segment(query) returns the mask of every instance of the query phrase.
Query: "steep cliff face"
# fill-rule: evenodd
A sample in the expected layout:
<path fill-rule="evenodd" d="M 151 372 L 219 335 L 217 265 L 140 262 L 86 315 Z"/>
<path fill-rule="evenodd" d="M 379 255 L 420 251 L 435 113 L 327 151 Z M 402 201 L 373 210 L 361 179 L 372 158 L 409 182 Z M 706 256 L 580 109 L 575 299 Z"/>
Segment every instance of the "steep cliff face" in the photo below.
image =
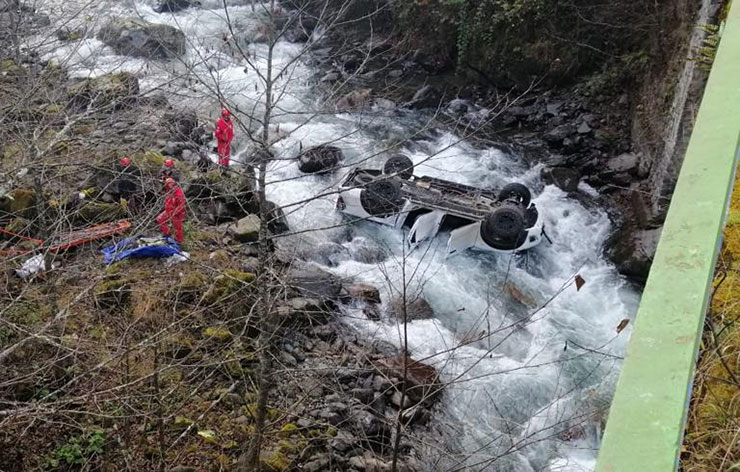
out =
<path fill-rule="evenodd" d="M 664 67 L 654 69 L 636 96 L 636 106 L 632 121 L 632 140 L 634 150 L 641 155 L 640 165 L 642 170 L 649 175 L 642 187 L 643 202 L 647 220 L 643 224 L 657 224 L 663 220 L 674 187 L 677 179 L 707 76 L 707 61 L 711 60 L 712 46 L 717 37 L 713 24 L 721 21 L 721 1 L 702 0 L 693 20 L 688 24 L 691 28 L 684 28 L 684 38 L 673 49 Z"/>

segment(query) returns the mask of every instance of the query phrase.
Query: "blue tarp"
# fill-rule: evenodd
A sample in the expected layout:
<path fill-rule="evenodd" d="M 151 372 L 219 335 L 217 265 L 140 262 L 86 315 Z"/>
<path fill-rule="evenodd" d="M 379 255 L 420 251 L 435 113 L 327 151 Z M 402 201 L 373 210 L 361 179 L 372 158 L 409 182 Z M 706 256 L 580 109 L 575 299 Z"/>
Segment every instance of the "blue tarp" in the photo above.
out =
<path fill-rule="evenodd" d="M 168 237 L 159 237 L 137 236 L 132 238 L 127 238 L 112 246 L 106 247 L 102 249 L 105 264 L 109 264 L 129 257 L 138 258 L 166 258 L 181 253 L 180 246 L 172 239 Z"/>

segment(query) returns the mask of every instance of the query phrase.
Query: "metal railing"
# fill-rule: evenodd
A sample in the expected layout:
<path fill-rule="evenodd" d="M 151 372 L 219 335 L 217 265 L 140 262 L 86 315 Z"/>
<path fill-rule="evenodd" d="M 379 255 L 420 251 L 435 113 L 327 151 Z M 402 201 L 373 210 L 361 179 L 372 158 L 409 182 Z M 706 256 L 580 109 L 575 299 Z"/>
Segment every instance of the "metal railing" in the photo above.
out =
<path fill-rule="evenodd" d="M 727 204 L 732 191 L 740 136 L 740 1 L 734 1 L 728 16 L 666 219 L 648 280 L 644 291 L 609 415 L 596 470 L 600 472 L 669 472 L 677 469 L 691 393 L 696 360 L 726 216 Z"/>

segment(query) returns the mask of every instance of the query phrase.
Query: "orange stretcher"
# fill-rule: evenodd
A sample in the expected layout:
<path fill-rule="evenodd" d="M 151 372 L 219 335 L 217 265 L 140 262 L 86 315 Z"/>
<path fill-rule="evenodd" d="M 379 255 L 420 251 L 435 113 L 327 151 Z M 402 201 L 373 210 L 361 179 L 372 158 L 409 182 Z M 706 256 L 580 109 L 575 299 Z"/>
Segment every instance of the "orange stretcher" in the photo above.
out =
<path fill-rule="evenodd" d="M 101 224 L 73 231 L 57 236 L 50 240 L 48 250 L 52 252 L 61 252 L 72 248 L 127 231 L 131 226 L 131 221 L 123 219 L 116 222 Z M 6 230 L 0 226 L 0 232 L 27 242 L 33 247 L 29 249 L 12 248 L 8 249 L 0 249 L 0 256 L 16 256 L 29 253 L 43 245 L 44 241 L 40 239 L 32 238 L 17 234 Z"/>

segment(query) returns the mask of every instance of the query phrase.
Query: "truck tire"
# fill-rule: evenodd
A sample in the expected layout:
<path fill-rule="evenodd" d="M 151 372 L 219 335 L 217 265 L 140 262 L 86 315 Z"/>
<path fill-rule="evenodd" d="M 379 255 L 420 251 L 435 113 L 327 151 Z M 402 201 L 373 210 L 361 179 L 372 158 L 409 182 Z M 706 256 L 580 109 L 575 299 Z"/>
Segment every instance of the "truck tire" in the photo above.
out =
<path fill-rule="evenodd" d="M 325 173 L 334 170 L 343 158 L 342 150 L 334 146 L 324 145 L 320 145 L 307 150 L 298 156 L 298 165 L 300 170 L 305 173 Z"/>
<path fill-rule="evenodd" d="M 403 202 L 401 190 L 401 183 L 395 179 L 383 178 L 385 179 L 371 181 L 361 193 L 360 200 L 363 209 L 369 214 L 376 217 L 385 217 L 400 212 Z"/>
<path fill-rule="evenodd" d="M 404 155 L 396 155 L 389 158 L 385 163 L 383 169 L 383 173 L 387 175 L 391 175 L 395 174 L 403 180 L 409 180 L 413 175 L 414 168 L 413 167 L 413 163 L 411 159 Z"/>
<path fill-rule="evenodd" d="M 483 220 L 480 231 L 482 240 L 490 246 L 496 249 L 503 250 L 513 250 L 520 246 L 526 238 L 527 234 L 525 230 L 525 214 L 519 206 L 509 205 L 503 205 L 496 209 Z"/>
<path fill-rule="evenodd" d="M 505 201 L 511 199 L 515 199 L 522 204 L 524 208 L 528 207 L 531 201 L 531 192 L 526 186 L 520 183 L 509 183 L 500 192 L 498 196 L 499 201 Z"/>

